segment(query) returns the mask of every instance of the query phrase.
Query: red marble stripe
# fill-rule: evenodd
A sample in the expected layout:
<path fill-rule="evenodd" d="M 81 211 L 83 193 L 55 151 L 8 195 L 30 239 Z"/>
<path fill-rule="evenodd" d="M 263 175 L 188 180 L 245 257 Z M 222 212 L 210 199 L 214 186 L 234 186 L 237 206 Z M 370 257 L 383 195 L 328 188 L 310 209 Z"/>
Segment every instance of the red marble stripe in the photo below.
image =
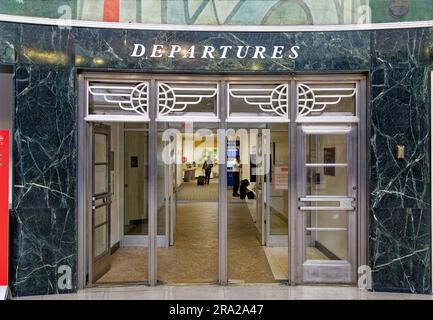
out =
<path fill-rule="evenodd" d="M 119 4 L 120 0 L 104 0 L 104 9 L 103 20 L 107 22 L 119 22 Z"/>

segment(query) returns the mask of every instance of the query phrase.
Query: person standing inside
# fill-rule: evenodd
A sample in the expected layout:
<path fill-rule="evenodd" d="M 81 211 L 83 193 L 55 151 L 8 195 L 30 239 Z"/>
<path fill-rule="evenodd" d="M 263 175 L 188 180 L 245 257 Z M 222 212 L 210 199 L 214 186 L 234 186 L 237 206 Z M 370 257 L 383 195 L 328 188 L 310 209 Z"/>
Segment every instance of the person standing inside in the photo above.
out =
<path fill-rule="evenodd" d="M 207 156 L 204 162 L 202 169 L 204 170 L 205 174 L 205 183 L 209 184 L 210 182 L 210 178 L 213 166 L 213 162 L 210 157 L 211 156 Z"/>
<path fill-rule="evenodd" d="M 240 196 L 238 192 L 240 184 L 240 175 L 242 166 L 239 155 L 237 155 L 233 162 L 232 171 L 234 184 L 233 185 L 233 197 L 238 197 Z"/>

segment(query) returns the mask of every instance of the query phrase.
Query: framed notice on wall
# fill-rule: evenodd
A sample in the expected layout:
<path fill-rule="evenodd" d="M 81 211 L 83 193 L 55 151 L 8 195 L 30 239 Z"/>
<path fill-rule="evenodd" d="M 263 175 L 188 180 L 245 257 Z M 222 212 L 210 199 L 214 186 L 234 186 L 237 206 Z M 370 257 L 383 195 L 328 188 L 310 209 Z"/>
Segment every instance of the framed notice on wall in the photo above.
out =
<path fill-rule="evenodd" d="M 274 168 L 274 190 L 288 190 L 288 166 L 286 165 L 276 165 Z"/>

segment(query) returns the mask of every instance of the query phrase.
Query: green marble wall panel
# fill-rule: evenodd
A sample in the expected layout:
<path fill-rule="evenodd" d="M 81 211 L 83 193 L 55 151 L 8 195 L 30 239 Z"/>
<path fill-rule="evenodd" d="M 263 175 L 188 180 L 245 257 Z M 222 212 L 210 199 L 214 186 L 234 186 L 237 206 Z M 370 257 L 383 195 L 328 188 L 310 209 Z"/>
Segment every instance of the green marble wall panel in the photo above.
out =
<path fill-rule="evenodd" d="M 75 70 L 70 66 L 60 66 L 53 64 L 32 64 L 15 64 L 15 81 L 14 139 L 13 152 L 14 157 L 13 180 L 13 205 L 14 211 L 10 218 L 10 287 L 14 295 L 33 295 L 59 293 L 64 293 L 76 290 L 77 235 L 76 200 L 77 153 L 76 136 L 77 132 L 76 128 L 77 112 L 75 94 Z M 64 288 L 58 285 L 63 268 L 69 268 L 71 277 L 71 287 Z M 53 35 L 51 28 L 40 28 L 39 34 Z M 26 39 L 18 35 L 17 39 Z M 18 47 L 27 47 L 21 43 Z"/>
<path fill-rule="evenodd" d="M 119 0 L 120 7 L 119 14 L 119 21 L 164 24 L 194 24 L 217 25 L 224 24 L 247 25 L 289 25 L 352 24 L 374 22 L 372 23 L 407 21 L 418 21 L 433 20 L 433 2 L 429 0 L 295 0 L 289 1 L 285 0 Z M 40 17 L 59 18 L 65 14 L 64 8 L 58 9 L 66 5 L 70 7 L 71 18 L 81 20 L 92 20 L 99 21 L 103 20 L 104 0 L 1 0 L 0 5 L 0 13 L 16 15 Z"/>
<path fill-rule="evenodd" d="M 431 31 L 424 29 L 404 30 L 377 31 L 372 33 L 371 96 L 370 120 L 371 124 L 370 140 L 370 263 L 373 271 L 374 287 L 378 290 L 402 291 L 426 293 L 431 293 L 431 277 L 425 274 L 431 274 L 431 247 L 430 151 L 430 71 L 432 66 L 431 43 Z M 406 160 L 395 160 L 395 149 L 398 144 L 406 146 Z"/>

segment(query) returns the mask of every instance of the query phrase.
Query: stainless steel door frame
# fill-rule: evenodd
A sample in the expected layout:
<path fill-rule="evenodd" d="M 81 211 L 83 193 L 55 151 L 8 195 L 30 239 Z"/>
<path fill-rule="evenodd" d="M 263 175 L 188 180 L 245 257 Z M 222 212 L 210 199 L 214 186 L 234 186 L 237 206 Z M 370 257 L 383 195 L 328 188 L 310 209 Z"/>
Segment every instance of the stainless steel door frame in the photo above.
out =
<path fill-rule="evenodd" d="M 354 283 L 356 280 L 356 273 L 358 262 L 357 256 L 358 252 L 357 230 L 358 218 L 357 210 L 358 206 L 357 197 L 358 182 L 357 177 L 358 168 L 357 159 L 357 125 L 351 125 L 345 134 L 341 128 L 347 128 L 347 125 L 343 125 L 319 126 L 319 128 L 326 128 L 326 130 L 319 129 L 318 131 L 311 130 L 307 133 L 302 129 L 309 125 L 298 125 L 297 159 L 298 165 L 297 184 L 298 196 L 297 225 L 298 233 L 296 239 L 298 253 L 297 256 L 297 283 Z M 313 197 L 308 198 L 305 192 L 307 172 L 306 165 L 306 138 L 308 134 L 323 135 L 343 135 L 346 137 L 347 153 L 347 197 L 341 197 L 325 198 L 321 196 Z M 347 261 L 332 260 L 307 260 L 306 255 L 306 222 L 305 215 L 310 209 L 314 211 L 315 207 L 308 206 L 309 201 L 316 203 L 322 201 L 340 201 L 341 208 L 330 208 L 330 210 L 343 210 L 347 212 L 348 220 L 347 228 L 348 234 L 347 240 L 348 250 L 348 257 Z"/>
<path fill-rule="evenodd" d="M 270 215 L 270 208 L 271 180 L 271 174 L 270 170 L 271 166 L 270 147 L 270 137 L 269 132 L 267 127 L 266 130 L 262 133 L 261 146 L 262 150 L 261 154 L 263 162 L 264 170 L 262 178 L 262 190 L 264 190 L 264 196 L 262 195 L 263 202 L 262 203 L 262 246 L 268 246 L 270 239 L 270 226 L 271 222 Z"/>
<path fill-rule="evenodd" d="M 289 123 L 288 134 L 288 140 L 289 144 L 288 153 L 289 168 L 288 185 L 289 191 L 288 202 L 288 235 L 287 239 L 288 255 L 288 285 L 294 285 L 298 282 L 297 275 L 297 256 L 299 250 L 297 244 L 297 234 L 299 231 L 297 227 L 297 191 L 297 179 L 296 181 L 298 166 L 296 153 L 297 141 L 297 128 L 295 123 L 294 123 L 297 116 L 297 108 L 295 107 L 289 109 L 289 119 L 291 119 L 291 123 Z M 290 105 L 295 106 L 297 105 L 297 94 L 296 81 L 292 78 L 290 81 Z"/>
<path fill-rule="evenodd" d="M 157 148 L 158 130 L 156 121 L 157 113 L 157 96 L 153 93 L 157 92 L 157 88 L 155 80 L 151 80 L 150 85 L 149 92 L 152 93 L 150 97 L 149 110 L 149 138 L 148 149 L 149 177 L 148 182 L 150 187 L 148 189 L 148 208 L 149 212 L 148 229 L 148 277 L 149 285 L 154 286 L 157 284 L 157 192 L 153 192 L 157 189 Z"/>
<path fill-rule="evenodd" d="M 172 178 L 172 183 L 170 186 L 171 190 L 170 205 L 170 224 L 169 229 L 170 227 L 169 238 L 169 244 L 170 246 L 174 245 L 175 237 L 176 237 L 177 215 L 177 170 L 178 170 L 177 166 L 178 162 L 177 154 L 178 146 L 176 138 L 172 143 L 170 150 L 174 150 L 173 153 L 172 163 L 170 166 L 170 174 Z"/>
<path fill-rule="evenodd" d="M 227 83 L 224 79 L 220 81 L 219 89 L 220 91 L 218 105 L 222 108 L 219 111 L 220 120 L 219 124 L 217 149 L 218 151 L 218 172 L 219 185 L 218 190 L 219 194 L 218 205 L 218 234 L 219 268 L 219 283 L 222 285 L 228 285 L 228 225 L 227 227 L 228 220 L 227 214 L 228 210 L 227 197 L 227 166 L 226 161 L 227 133 L 227 110 L 228 96 L 220 93 L 227 92 Z"/>
<path fill-rule="evenodd" d="M 89 159 L 91 142 L 90 126 L 84 119 L 88 106 L 87 84 L 89 80 L 129 79 L 150 81 L 150 94 L 154 97 L 149 100 L 149 152 L 149 169 L 149 184 L 156 188 L 157 178 L 152 176 L 156 171 L 156 144 L 156 126 L 155 121 L 156 117 L 155 108 L 157 104 L 155 93 L 157 89 L 155 84 L 156 80 L 175 80 L 179 79 L 190 80 L 220 80 L 219 108 L 220 128 L 225 129 L 227 125 L 226 107 L 227 99 L 225 82 L 230 81 L 246 81 L 250 82 L 275 81 L 276 76 L 272 75 L 264 76 L 243 76 L 188 75 L 164 74 L 166 75 L 98 72 L 80 73 L 78 77 L 79 90 L 78 153 L 78 235 L 78 287 L 83 288 L 86 284 L 86 275 L 91 279 L 91 271 L 89 267 L 91 236 L 91 226 L 86 219 L 91 209 L 91 194 L 86 181 L 91 168 Z M 366 121 L 367 107 L 367 97 L 366 76 L 358 74 L 323 74 L 319 75 L 282 75 L 277 77 L 290 83 L 290 121 L 288 134 L 289 138 L 289 189 L 295 191 L 297 167 L 296 156 L 294 147 L 297 140 L 297 127 L 295 123 L 297 111 L 296 105 L 297 101 L 296 82 L 306 80 L 329 81 L 359 81 L 359 90 L 357 94 L 357 114 L 359 118 L 359 132 L 358 161 L 359 165 L 358 172 L 359 187 L 358 194 L 359 206 L 358 233 L 359 247 L 358 260 L 359 264 L 366 264 L 368 248 L 367 237 L 367 209 L 368 195 L 366 191 L 367 131 Z M 219 215 L 220 283 L 227 283 L 227 225 L 226 180 L 226 175 L 221 173 L 219 195 Z M 297 264 L 297 192 L 289 192 L 289 198 L 288 248 L 289 254 L 289 283 L 294 284 L 299 282 L 296 268 Z M 156 239 L 149 242 L 149 284 L 156 285 Z M 156 205 L 156 198 L 152 200 L 151 189 L 149 187 L 149 220 L 156 219 L 151 217 Z M 149 221 L 149 239 L 152 234 L 156 237 L 156 221 Z M 225 154 L 225 143 L 219 143 L 219 151 L 221 155 Z M 225 172 L 226 166 L 220 165 L 220 172 Z M 224 141 L 225 136 L 221 135 L 218 141 Z"/>

